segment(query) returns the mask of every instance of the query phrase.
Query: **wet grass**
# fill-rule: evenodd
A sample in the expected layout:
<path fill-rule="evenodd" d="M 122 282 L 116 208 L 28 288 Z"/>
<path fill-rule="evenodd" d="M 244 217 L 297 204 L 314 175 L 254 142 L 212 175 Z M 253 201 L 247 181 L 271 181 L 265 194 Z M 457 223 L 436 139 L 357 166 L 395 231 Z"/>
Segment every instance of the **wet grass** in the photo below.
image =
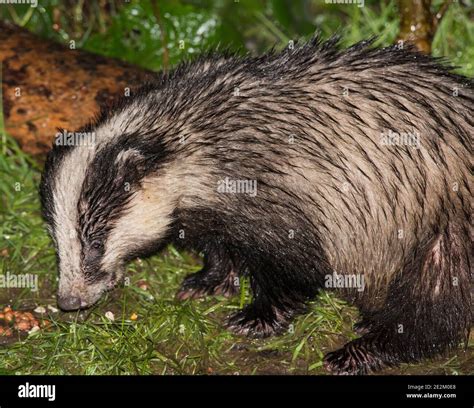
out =
<path fill-rule="evenodd" d="M 310 313 L 299 317 L 283 336 L 262 340 L 252 340 L 235 336 L 226 331 L 223 326 L 225 317 L 249 301 L 250 296 L 244 284 L 241 293 L 232 300 L 216 297 L 198 301 L 179 302 L 173 298 L 184 275 L 199 270 L 200 262 L 196 255 L 178 252 L 170 246 L 164 253 L 145 260 L 137 260 L 129 266 L 126 285 L 109 294 L 92 310 L 69 314 L 47 310 L 46 318 L 51 321 L 51 328 L 26 336 L 17 335 L 0 345 L 0 374 L 316 374 L 326 374 L 322 366 L 323 354 L 356 337 L 351 328 L 357 318 L 357 311 L 329 293 L 324 293 L 312 304 Z M 0 215 L 0 272 L 38 274 L 39 286 L 37 291 L 26 289 L 0 289 L 0 307 L 11 305 L 14 310 L 32 310 L 39 306 L 56 306 L 55 295 L 57 276 L 53 246 L 45 230 L 41 219 L 37 187 L 40 175 L 38 165 L 21 151 L 13 140 L 5 136 L 0 165 L 2 176 L 0 183 L 1 200 Z M 474 374 L 474 340 L 469 348 L 433 362 L 387 370 L 385 374 Z M 115 316 L 113 321 L 106 317 L 109 311 Z"/>

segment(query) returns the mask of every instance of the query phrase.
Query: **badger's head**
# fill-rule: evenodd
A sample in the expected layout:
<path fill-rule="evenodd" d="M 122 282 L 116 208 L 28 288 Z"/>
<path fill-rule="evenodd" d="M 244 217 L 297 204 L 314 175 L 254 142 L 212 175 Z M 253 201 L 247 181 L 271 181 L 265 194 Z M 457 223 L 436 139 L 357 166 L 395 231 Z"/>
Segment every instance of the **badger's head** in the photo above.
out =
<path fill-rule="evenodd" d="M 88 307 L 96 303 L 104 292 L 110 290 L 122 280 L 126 262 L 135 257 L 148 255 L 156 251 L 161 244 L 170 227 L 173 211 L 179 198 L 178 186 L 166 181 L 164 164 L 166 159 L 164 146 L 150 142 L 136 134 L 123 134 L 117 137 L 104 129 L 99 129 L 85 134 L 82 145 L 68 146 L 55 145 L 49 154 L 44 170 L 40 189 L 44 215 L 56 247 L 59 270 L 59 281 L 58 304 L 64 310 L 74 310 Z"/>

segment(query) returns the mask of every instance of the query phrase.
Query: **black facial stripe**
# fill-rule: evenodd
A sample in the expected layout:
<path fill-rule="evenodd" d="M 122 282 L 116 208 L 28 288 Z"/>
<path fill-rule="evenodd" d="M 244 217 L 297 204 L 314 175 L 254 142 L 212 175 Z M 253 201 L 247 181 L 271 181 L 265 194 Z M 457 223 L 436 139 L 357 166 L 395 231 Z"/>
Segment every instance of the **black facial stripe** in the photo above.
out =
<path fill-rule="evenodd" d="M 142 179 L 149 173 L 156 170 L 163 164 L 166 150 L 162 144 L 152 140 L 150 135 L 146 136 L 135 134 L 124 134 L 100 150 L 94 158 L 86 173 L 78 205 L 78 231 L 82 245 L 82 266 L 88 282 L 95 282 L 105 279 L 104 272 L 100 271 L 100 265 L 105 251 L 96 251 L 91 246 L 93 242 L 99 242 L 104 246 L 108 237 L 114 221 L 122 215 Z M 130 150 L 132 154 L 122 156 L 120 160 L 118 158 L 121 153 L 125 153 Z M 159 137 L 154 135 L 153 139 Z M 91 255 L 95 251 L 95 255 Z"/>
<path fill-rule="evenodd" d="M 84 277 L 87 284 L 94 284 L 107 280 L 108 276 L 108 274 L 102 270 L 98 270 L 93 273 L 88 273 L 87 270 L 84 274 Z"/>

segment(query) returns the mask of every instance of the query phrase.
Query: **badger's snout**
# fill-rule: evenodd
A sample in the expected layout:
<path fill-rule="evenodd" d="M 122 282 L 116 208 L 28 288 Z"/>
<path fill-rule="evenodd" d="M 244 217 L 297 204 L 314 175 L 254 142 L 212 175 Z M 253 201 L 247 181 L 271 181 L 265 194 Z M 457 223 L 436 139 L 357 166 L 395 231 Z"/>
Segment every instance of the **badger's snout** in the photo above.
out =
<path fill-rule="evenodd" d="M 86 309 L 96 304 L 100 299 L 102 295 L 106 290 L 106 288 L 96 287 L 98 288 L 93 288 L 88 292 L 82 291 L 81 293 L 77 293 L 77 291 L 71 291 L 71 293 L 60 291 L 57 296 L 57 303 L 60 309 L 64 311 L 73 311 L 81 309 Z"/>
<path fill-rule="evenodd" d="M 71 296 L 59 296 L 57 300 L 58 306 L 64 311 L 72 311 L 80 309 L 82 303 L 80 298 L 79 297 Z"/>
<path fill-rule="evenodd" d="M 71 273 L 71 269 L 61 268 L 60 273 L 59 286 L 57 294 L 57 303 L 60 309 L 64 311 L 73 311 L 81 309 L 87 309 L 95 305 L 102 297 L 105 293 L 115 288 L 123 279 L 125 269 L 123 265 L 114 265 L 113 272 L 99 271 L 94 275 L 95 282 L 85 279 L 83 272 Z"/>
<path fill-rule="evenodd" d="M 109 284 L 104 282 L 93 284 L 87 284 L 83 281 L 76 281 L 71 284 L 71 282 L 68 277 L 63 275 L 60 279 L 59 289 L 57 295 L 57 303 L 60 309 L 64 311 L 73 311 L 81 309 L 86 309 L 94 305 L 99 301 L 103 294 L 109 288 Z"/>

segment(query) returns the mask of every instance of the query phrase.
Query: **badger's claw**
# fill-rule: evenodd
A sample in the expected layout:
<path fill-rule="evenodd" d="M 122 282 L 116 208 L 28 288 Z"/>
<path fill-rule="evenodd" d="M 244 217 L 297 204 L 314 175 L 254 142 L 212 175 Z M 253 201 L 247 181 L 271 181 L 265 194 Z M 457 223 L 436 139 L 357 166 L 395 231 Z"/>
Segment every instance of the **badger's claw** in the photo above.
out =
<path fill-rule="evenodd" d="M 234 284 L 236 275 L 232 272 L 227 275 L 224 280 L 217 282 L 208 280 L 203 272 L 197 272 L 186 277 L 183 281 L 179 290 L 175 296 L 179 300 L 196 299 L 208 296 L 215 296 L 219 295 L 227 297 L 232 297 L 238 293 L 239 287 Z"/>
<path fill-rule="evenodd" d="M 245 308 L 229 317 L 226 325 L 227 329 L 235 334 L 255 338 L 263 338 L 275 335 L 282 334 L 288 326 L 286 318 L 278 318 L 277 315 L 273 318 L 264 317 L 258 314 L 252 304 Z"/>
<path fill-rule="evenodd" d="M 324 359 L 324 367 L 331 373 L 339 375 L 362 375 L 377 371 L 387 366 L 376 354 L 366 349 L 361 341 L 358 339 L 347 344 L 340 349 L 327 354 Z"/>

